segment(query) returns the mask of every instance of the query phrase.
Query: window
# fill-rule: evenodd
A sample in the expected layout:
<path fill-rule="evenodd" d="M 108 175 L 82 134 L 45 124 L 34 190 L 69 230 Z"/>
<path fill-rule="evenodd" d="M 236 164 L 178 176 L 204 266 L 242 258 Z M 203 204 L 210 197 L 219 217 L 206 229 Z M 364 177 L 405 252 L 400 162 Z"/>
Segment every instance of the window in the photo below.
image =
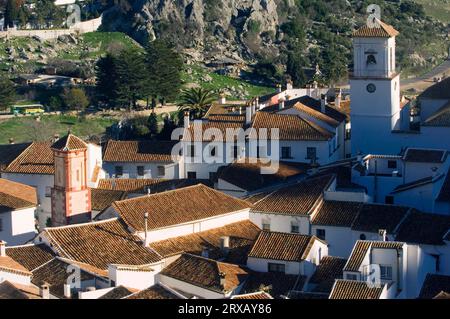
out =
<path fill-rule="evenodd" d="M 189 152 L 189 156 L 192 158 L 196 157 L 195 156 L 195 145 L 190 145 Z"/>
<path fill-rule="evenodd" d="M 295 233 L 298 234 L 299 232 L 299 223 L 295 222 L 291 223 L 291 233 Z"/>
<path fill-rule="evenodd" d="M 367 62 L 366 60 L 367 65 L 373 65 L 377 64 L 376 60 L 375 55 L 371 54 L 367 56 Z"/>
<path fill-rule="evenodd" d="M 285 266 L 284 264 L 272 263 L 268 263 L 268 272 L 274 272 L 281 273 L 285 273 Z"/>
<path fill-rule="evenodd" d="M 394 204 L 394 196 L 386 196 L 385 199 L 385 204 L 392 205 Z"/>
<path fill-rule="evenodd" d="M 188 179 L 196 179 L 196 172 L 188 172 L 187 175 Z"/>
<path fill-rule="evenodd" d="M 159 178 L 160 177 L 166 176 L 165 175 L 165 166 L 158 166 L 157 168 Z"/>
<path fill-rule="evenodd" d="M 355 274 L 347 274 L 346 277 L 347 280 L 351 280 L 356 281 L 357 279 L 357 275 Z"/>
<path fill-rule="evenodd" d="M 283 159 L 288 159 L 292 158 L 291 155 L 291 147 L 282 147 L 281 150 L 281 155 Z"/>
<path fill-rule="evenodd" d="M 397 167 L 397 161 L 391 160 L 389 160 L 388 163 L 388 168 L 391 169 L 396 169 Z"/>
<path fill-rule="evenodd" d="M 50 186 L 46 186 L 45 191 L 45 197 L 51 197 L 51 188 Z"/>
<path fill-rule="evenodd" d="M 234 147 L 233 145 L 233 158 L 236 159 L 238 158 L 239 154 L 239 147 L 235 145 Z"/>
<path fill-rule="evenodd" d="M 317 152 L 317 148 L 315 147 L 308 147 L 307 150 L 307 155 L 306 159 L 316 159 Z"/>
<path fill-rule="evenodd" d="M 316 232 L 316 236 L 320 239 L 325 240 L 326 234 L 326 233 L 325 229 L 317 229 Z"/>
<path fill-rule="evenodd" d="M 116 285 L 115 281 L 112 280 L 110 281 L 111 287 L 115 287 Z"/>
<path fill-rule="evenodd" d="M 262 229 L 265 231 L 270 231 L 270 221 L 266 220 L 263 220 L 262 223 Z"/>
<path fill-rule="evenodd" d="M 145 174 L 144 170 L 144 166 L 137 166 L 137 175 L 140 176 L 144 176 Z"/>
<path fill-rule="evenodd" d="M 123 175 L 123 167 L 121 166 L 115 166 L 115 177 L 122 177 Z"/>
<path fill-rule="evenodd" d="M 361 234 L 360 236 L 360 240 L 366 240 L 366 235 L 365 234 Z"/>
<path fill-rule="evenodd" d="M 392 280 L 392 267 L 390 266 L 381 266 L 380 264 L 380 276 L 381 280 Z"/>

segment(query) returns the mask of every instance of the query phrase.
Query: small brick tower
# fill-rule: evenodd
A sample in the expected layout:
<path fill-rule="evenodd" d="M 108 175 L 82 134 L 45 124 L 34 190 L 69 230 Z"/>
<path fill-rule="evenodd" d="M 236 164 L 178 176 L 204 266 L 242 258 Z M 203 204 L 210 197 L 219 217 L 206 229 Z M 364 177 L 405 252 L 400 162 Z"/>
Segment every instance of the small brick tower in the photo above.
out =
<path fill-rule="evenodd" d="M 87 185 L 87 144 L 79 138 L 70 133 L 55 142 L 52 146 L 54 157 L 55 172 L 54 177 L 54 187 L 52 190 L 52 226 L 60 226 L 91 221 L 91 197 L 90 190 Z"/>

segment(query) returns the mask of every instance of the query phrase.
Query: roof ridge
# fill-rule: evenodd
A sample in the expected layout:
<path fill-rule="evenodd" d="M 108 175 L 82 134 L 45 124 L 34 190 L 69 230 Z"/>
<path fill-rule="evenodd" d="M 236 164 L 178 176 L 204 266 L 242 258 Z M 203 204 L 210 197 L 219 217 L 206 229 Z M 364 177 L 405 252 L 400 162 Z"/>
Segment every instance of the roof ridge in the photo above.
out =
<path fill-rule="evenodd" d="M 53 227 L 45 227 L 43 231 L 50 231 L 62 229 L 74 228 L 86 226 L 91 225 L 95 225 L 104 223 L 111 222 L 115 220 L 119 220 L 119 218 L 117 217 L 113 217 L 108 219 L 96 221 L 92 221 L 84 223 L 69 225 Z"/>
<path fill-rule="evenodd" d="M 320 134 L 325 137 L 331 138 L 334 134 L 316 124 L 309 120 L 301 118 L 300 116 L 297 116 L 301 119 L 313 129 Z"/>
<path fill-rule="evenodd" d="M 7 171 L 9 167 L 13 165 L 16 162 L 23 157 L 30 148 L 37 143 L 36 141 L 32 141 L 29 146 L 26 147 L 14 160 L 10 162 L 8 166 L 3 169 L 3 171 Z"/>

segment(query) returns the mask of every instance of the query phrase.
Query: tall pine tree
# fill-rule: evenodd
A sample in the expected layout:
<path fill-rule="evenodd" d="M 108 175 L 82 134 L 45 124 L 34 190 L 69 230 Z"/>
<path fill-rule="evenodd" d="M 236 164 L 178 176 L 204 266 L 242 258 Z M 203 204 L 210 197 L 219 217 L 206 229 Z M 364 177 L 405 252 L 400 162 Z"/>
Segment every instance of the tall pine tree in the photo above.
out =
<path fill-rule="evenodd" d="M 0 110 L 5 110 L 7 109 L 14 103 L 16 94 L 15 89 L 13 84 L 7 77 L 1 76 L 0 77 Z"/>
<path fill-rule="evenodd" d="M 117 57 L 112 54 L 108 53 L 107 55 L 101 58 L 97 61 L 96 70 L 97 82 L 96 87 L 96 91 L 98 100 L 104 103 L 108 104 L 109 107 L 114 107 L 116 102 L 117 97 L 116 95 L 118 83 L 117 66 Z"/>

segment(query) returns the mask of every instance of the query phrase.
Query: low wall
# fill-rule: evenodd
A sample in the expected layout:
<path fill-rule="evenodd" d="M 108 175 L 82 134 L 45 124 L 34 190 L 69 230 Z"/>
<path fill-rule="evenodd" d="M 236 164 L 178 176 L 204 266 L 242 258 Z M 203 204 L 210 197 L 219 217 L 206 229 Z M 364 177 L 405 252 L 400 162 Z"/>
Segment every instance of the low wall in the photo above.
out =
<path fill-rule="evenodd" d="M 0 38 L 21 37 L 30 37 L 37 36 L 44 40 L 50 40 L 58 38 L 59 36 L 72 34 L 76 33 L 80 34 L 97 31 L 100 26 L 102 21 L 102 17 L 99 18 L 77 23 L 68 29 L 42 30 L 14 30 L 0 31 Z"/>

